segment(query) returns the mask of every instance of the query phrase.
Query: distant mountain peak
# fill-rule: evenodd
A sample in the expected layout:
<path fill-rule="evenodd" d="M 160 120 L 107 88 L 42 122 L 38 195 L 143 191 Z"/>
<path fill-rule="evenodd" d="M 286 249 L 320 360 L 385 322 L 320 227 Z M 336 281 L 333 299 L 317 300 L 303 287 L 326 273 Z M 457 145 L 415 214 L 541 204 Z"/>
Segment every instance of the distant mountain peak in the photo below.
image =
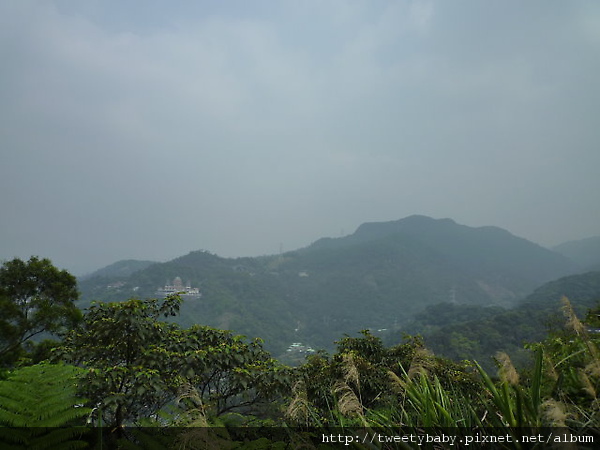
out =
<path fill-rule="evenodd" d="M 378 222 L 370 222 L 364 223 L 359 226 L 354 234 L 357 235 L 371 234 L 373 233 L 378 235 L 395 233 L 399 232 L 414 231 L 420 230 L 425 228 L 440 227 L 438 228 L 457 226 L 458 224 L 453 220 L 449 218 L 436 219 L 423 215 L 413 215 L 394 221 Z"/>
<path fill-rule="evenodd" d="M 412 215 L 395 221 L 362 223 L 353 234 L 342 238 L 316 241 L 310 248 L 338 248 L 376 241 L 383 239 L 390 239 L 422 245 L 457 265 L 477 271 L 486 269 L 500 273 L 510 273 L 540 283 L 548 281 L 558 276 L 574 273 L 576 269 L 572 261 L 561 255 L 515 235 L 504 229 L 494 226 L 472 227 L 460 224 L 449 218 L 436 219 L 423 215 Z"/>
<path fill-rule="evenodd" d="M 444 218 L 436 219 L 429 216 L 416 214 L 412 215 L 406 217 L 402 219 L 397 220 L 396 222 L 401 223 L 434 223 L 453 224 L 457 224 L 454 220 L 450 218 Z"/>

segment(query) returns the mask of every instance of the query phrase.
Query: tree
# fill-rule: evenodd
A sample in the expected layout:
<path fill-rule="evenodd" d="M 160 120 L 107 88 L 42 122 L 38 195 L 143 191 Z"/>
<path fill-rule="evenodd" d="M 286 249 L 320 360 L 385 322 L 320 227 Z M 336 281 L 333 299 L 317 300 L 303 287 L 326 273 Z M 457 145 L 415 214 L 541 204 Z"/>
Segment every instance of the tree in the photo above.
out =
<path fill-rule="evenodd" d="M 122 302 L 93 304 L 85 316 L 81 327 L 65 336 L 62 348 L 57 353 L 57 357 L 88 368 L 88 373 L 82 381 L 83 395 L 91 401 L 102 424 L 119 429 L 126 425 L 137 425 L 142 418 L 155 417 L 168 404 L 172 404 L 185 391 L 194 390 L 200 401 L 192 407 L 201 409 L 202 416 L 216 416 L 235 410 L 247 413 L 254 405 L 271 400 L 287 387 L 287 371 L 279 367 L 258 342 L 246 343 L 241 336 L 234 336 L 229 332 L 196 325 L 189 329 L 181 329 L 177 324 L 161 320 L 161 316 L 169 317 L 178 314 L 181 300 L 177 295 L 162 299 L 132 299 Z"/>
<path fill-rule="evenodd" d="M 175 295 L 162 301 L 131 299 L 124 302 L 96 303 L 91 306 L 85 315 L 81 326 L 66 335 L 60 348 L 57 352 L 57 357 L 73 364 L 85 366 L 89 371 L 82 381 L 83 393 L 97 409 L 98 423 L 120 429 L 124 424 L 135 422 L 139 417 L 151 415 L 171 400 L 179 382 L 173 354 L 170 350 L 173 332 L 179 327 L 175 324 L 159 320 L 161 316 L 175 316 L 179 310 L 180 298 Z"/>
<path fill-rule="evenodd" d="M 45 332 L 56 333 L 74 326 L 81 317 L 81 313 L 74 303 L 78 298 L 76 278 L 65 270 L 60 270 L 53 266 L 49 259 L 43 259 L 33 256 L 26 262 L 16 258 L 3 264 L 0 270 L 0 309 L 2 313 L 0 320 L 0 361 L 7 363 L 15 360 L 21 352 L 23 344 L 35 336 Z"/>
<path fill-rule="evenodd" d="M 196 325 L 187 330 L 183 330 L 176 342 L 184 350 L 179 359 L 182 374 L 186 377 L 186 383 L 196 391 L 206 415 L 219 416 L 235 411 L 247 414 L 259 414 L 272 407 L 272 402 L 290 390 L 291 378 L 291 369 L 277 363 L 262 347 L 261 341 L 257 339 L 249 343 L 241 336 L 234 336 L 232 332 Z"/>

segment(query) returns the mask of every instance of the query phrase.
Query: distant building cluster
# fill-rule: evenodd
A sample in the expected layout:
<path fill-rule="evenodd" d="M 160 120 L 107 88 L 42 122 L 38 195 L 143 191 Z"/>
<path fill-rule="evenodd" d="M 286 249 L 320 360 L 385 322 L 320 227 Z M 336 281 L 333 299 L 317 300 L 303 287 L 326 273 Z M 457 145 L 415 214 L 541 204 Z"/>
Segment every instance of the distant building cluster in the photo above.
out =
<path fill-rule="evenodd" d="M 198 288 L 192 288 L 190 280 L 184 287 L 181 277 L 176 277 L 170 285 L 168 280 L 164 287 L 162 287 L 157 290 L 156 295 L 163 297 L 169 296 L 170 295 L 179 294 L 183 296 L 196 297 L 201 297 L 201 293 Z"/>
<path fill-rule="evenodd" d="M 285 352 L 300 353 L 306 353 L 308 354 L 315 353 L 315 351 L 312 347 L 305 345 L 302 343 L 292 343 Z"/>

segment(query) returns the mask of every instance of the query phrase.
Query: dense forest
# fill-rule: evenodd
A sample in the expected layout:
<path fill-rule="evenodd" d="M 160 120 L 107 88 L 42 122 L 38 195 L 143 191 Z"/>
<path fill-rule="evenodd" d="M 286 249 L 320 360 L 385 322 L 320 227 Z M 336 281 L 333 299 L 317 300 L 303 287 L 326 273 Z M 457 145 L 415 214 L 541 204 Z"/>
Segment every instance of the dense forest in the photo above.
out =
<path fill-rule="evenodd" d="M 403 333 L 422 335 L 428 347 L 436 353 L 455 360 L 470 359 L 478 360 L 483 366 L 489 369 L 493 368 L 493 355 L 500 351 L 510 354 L 516 365 L 520 367 L 528 363 L 529 355 L 523 348 L 524 343 L 537 342 L 545 338 L 549 331 L 554 331 L 562 328 L 564 320 L 560 311 L 562 297 L 573 299 L 572 305 L 577 314 L 583 317 L 591 309 L 597 306 L 600 299 L 600 272 L 590 272 L 580 275 L 572 275 L 544 284 L 510 310 L 495 306 L 457 305 L 446 303 L 429 306 L 415 317 L 400 333 L 393 333 L 385 337 L 385 342 L 391 345 L 401 339 Z"/>
<path fill-rule="evenodd" d="M 541 430 L 545 427 L 562 427 L 571 439 L 590 439 L 599 425 L 598 392 L 600 380 L 600 352 L 595 332 L 600 326 L 600 308 L 592 309 L 581 322 L 566 296 L 561 300 L 563 319 L 546 337 L 523 348 L 531 362 L 518 370 L 505 352 L 496 353 L 497 372 L 484 369 L 476 361 L 455 361 L 435 355 L 419 336 L 405 336 L 402 342 L 388 346 L 368 331 L 340 338 L 331 354 L 322 351 L 312 355 L 296 368 L 281 364 L 263 348 L 261 340 L 252 340 L 200 324 L 185 328 L 169 319 L 179 314 L 182 301 L 180 297 L 95 303 L 80 315 L 74 304 L 74 278 L 53 268 L 48 260 L 32 259 L 27 263 L 16 260 L 4 265 L 0 274 L 2 304 L 13 307 L 3 320 L 3 371 L 0 387 L 1 442 L 16 448 L 53 448 L 57 445 L 98 448 L 204 448 L 283 448 L 287 445 L 321 445 L 324 436 L 376 438 L 393 434 L 443 436 L 452 428 L 455 439 L 471 440 L 474 432 L 494 439 L 499 427 L 514 440 L 525 430 Z M 52 331 L 57 338 L 34 343 L 27 337 L 43 331 Z M 437 310 L 439 319 L 451 321 L 451 312 L 443 315 Z M 377 441 L 367 448 L 391 448 Z"/>

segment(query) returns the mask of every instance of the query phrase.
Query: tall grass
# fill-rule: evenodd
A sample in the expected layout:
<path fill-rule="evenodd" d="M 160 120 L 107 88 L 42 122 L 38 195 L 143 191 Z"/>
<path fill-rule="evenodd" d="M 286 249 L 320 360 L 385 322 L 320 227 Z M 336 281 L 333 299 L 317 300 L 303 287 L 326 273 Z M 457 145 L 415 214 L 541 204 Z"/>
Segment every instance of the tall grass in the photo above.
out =
<path fill-rule="evenodd" d="M 502 363 L 500 371 L 501 375 L 499 385 L 494 382 L 486 371 L 476 362 L 476 366 L 486 390 L 482 396 L 482 400 L 485 404 L 487 396 L 495 407 L 491 414 L 487 414 L 491 426 L 502 427 L 537 427 L 542 426 L 542 400 L 541 391 L 542 383 L 543 351 L 540 347 L 536 353 L 534 370 L 529 386 L 523 386 L 519 384 L 519 379 L 514 376 L 516 372 L 509 359 L 503 354 L 499 359 Z"/>

